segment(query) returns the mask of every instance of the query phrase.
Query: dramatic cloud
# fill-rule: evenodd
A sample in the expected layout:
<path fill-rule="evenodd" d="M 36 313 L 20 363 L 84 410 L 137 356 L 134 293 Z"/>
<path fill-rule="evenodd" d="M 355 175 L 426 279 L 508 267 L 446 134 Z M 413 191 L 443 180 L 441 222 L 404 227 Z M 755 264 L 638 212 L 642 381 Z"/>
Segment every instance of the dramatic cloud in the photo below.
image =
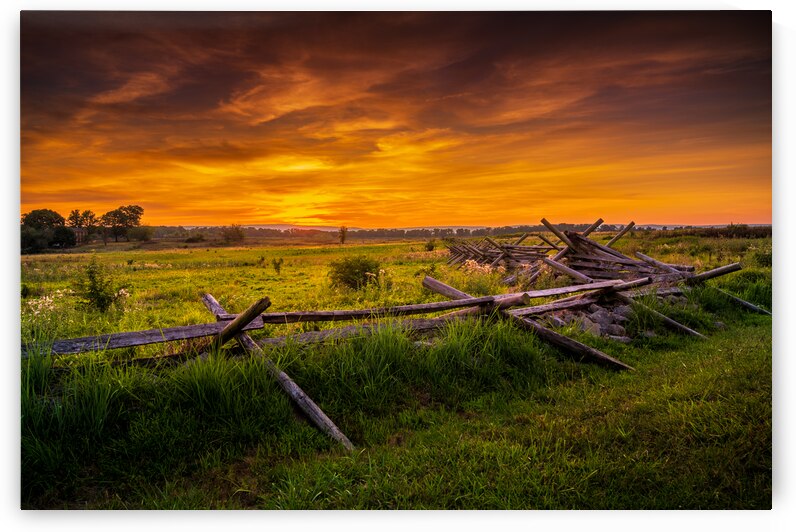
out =
<path fill-rule="evenodd" d="M 613 223 L 771 223 L 771 12 L 669 12 L 665 13 L 189 13 L 23 12 L 21 20 L 22 212 L 37 208 L 108 210 L 129 202 L 144 206 L 149 224 L 291 223 L 379 227 L 537 223 L 541 216 L 567 222 L 589 222 L 600 216 Z"/>

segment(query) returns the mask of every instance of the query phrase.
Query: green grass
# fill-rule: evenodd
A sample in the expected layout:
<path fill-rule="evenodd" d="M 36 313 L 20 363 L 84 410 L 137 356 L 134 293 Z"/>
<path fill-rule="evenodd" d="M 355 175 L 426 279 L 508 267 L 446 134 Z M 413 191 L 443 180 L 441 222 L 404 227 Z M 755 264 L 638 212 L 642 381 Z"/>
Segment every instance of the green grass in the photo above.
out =
<path fill-rule="evenodd" d="M 635 372 L 617 372 L 577 362 L 506 322 L 452 324 L 436 339 L 419 339 L 387 324 L 374 336 L 326 345 L 281 347 L 268 353 L 358 446 L 351 454 L 308 424 L 272 380 L 261 360 L 229 357 L 229 348 L 186 366 L 151 368 L 108 365 L 107 360 L 155 354 L 163 346 L 59 359 L 35 356 L 22 362 L 22 506 L 26 508 L 430 508 L 522 509 L 537 508 L 769 508 L 771 503 L 771 318 L 735 309 L 716 291 L 706 287 L 690 296 L 697 307 L 646 302 L 708 336 L 707 341 L 677 336 L 637 311 L 635 328 L 658 333 L 625 345 L 567 330 L 571 335 L 637 368 Z M 108 252 L 95 255 L 131 293 L 127 301 L 105 314 L 77 309 L 75 297 L 66 292 L 92 256 L 75 254 L 23 257 L 22 282 L 31 288 L 22 303 L 23 339 L 45 339 L 211 321 L 198 296 L 211 291 L 229 311 L 240 311 L 256 298 L 268 294 L 276 311 L 365 307 L 439 300 L 419 285 L 426 273 L 476 295 L 505 291 L 495 273 L 473 278 L 444 266 L 444 251 L 425 251 L 421 243 L 392 243 L 388 245 Z M 391 281 L 391 289 L 373 285 L 359 291 L 334 289 L 326 277 L 329 263 L 350 253 L 378 258 Z M 768 308 L 771 304 L 771 269 L 756 265 L 711 283 Z M 652 256 L 677 263 L 678 243 L 636 238 L 627 240 Z M 309 328 L 295 324 L 265 330 L 259 335 L 277 335 Z M 735 245 L 744 261 L 759 251 L 751 241 Z M 285 258 L 279 276 L 270 265 L 274 257 Z M 707 242 L 715 254 L 727 242 Z"/>

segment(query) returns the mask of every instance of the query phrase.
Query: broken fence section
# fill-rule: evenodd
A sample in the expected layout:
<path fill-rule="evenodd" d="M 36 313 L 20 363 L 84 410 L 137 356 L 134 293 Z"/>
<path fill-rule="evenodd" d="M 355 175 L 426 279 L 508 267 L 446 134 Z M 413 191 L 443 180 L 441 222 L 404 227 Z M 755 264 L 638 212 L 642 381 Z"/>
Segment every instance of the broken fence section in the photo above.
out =
<path fill-rule="evenodd" d="M 378 320 L 449 311 L 436 317 L 401 319 L 395 325 L 415 332 L 436 331 L 452 321 L 494 313 L 580 361 L 594 363 L 620 370 L 633 370 L 631 366 L 601 351 L 555 331 L 547 323 L 557 324 L 555 313 L 591 309 L 592 315 L 613 316 L 616 322 L 625 319 L 632 305 L 643 307 L 668 327 L 682 334 L 703 338 L 702 334 L 636 301 L 637 297 L 652 294 L 668 297 L 679 297 L 688 287 L 742 269 L 737 263 L 696 274 L 692 266 L 667 264 L 638 252 L 633 259 L 610 247 L 632 228 L 631 221 L 604 246 L 587 237 L 604 222 L 601 218 L 581 233 L 560 230 L 543 218 L 541 222 L 553 235 L 538 235 L 539 243 L 525 244 L 529 237 L 526 233 L 510 244 L 500 243 L 488 237 L 477 243 L 458 241 L 451 244 L 448 263 L 456 268 L 468 260 L 493 267 L 499 264 L 513 271 L 504 281 L 510 284 L 522 283 L 531 286 L 544 269 L 573 279 L 573 284 L 555 288 L 528 290 L 482 297 L 474 297 L 430 277 L 423 278 L 422 286 L 449 299 L 440 302 L 367 309 L 265 313 L 271 303 L 268 298 L 260 299 L 240 314 L 229 314 L 210 293 L 203 296 L 203 303 L 218 321 L 211 323 L 57 340 L 48 348 L 52 354 L 63 355 L 199 338 L 211 338 L 210 348 L 218 348 L 234 339 L 247 354 L 264 359 L 267 369 L 291 399 L 318 428 L 349 450 L 354 448 L 352 443 L 292 379 L 275 365 L 267 355 L 267 349 L 290 342 L 311 343 L 375 334 L 381 325 Z M 352 320 L 369 321 L 353 325 L 255 341 L 246 333 L 273 324 Z M 771 315 L 768 311 L 721 290 L 728 299 L 748 310 Z M 620 323 L 607 323 L 608 338 L 625 341 Z M 134 359 L 128 363 L 149 364 L 180 357 L 180 353 L 144 359 Z M 22 356 L 41 351 L 40 346 L 22 346 Z M 534 300 L 567 296 L 550 302 L 534 305 Z M 604 324 L 592 323 L 601 332 Z"/>

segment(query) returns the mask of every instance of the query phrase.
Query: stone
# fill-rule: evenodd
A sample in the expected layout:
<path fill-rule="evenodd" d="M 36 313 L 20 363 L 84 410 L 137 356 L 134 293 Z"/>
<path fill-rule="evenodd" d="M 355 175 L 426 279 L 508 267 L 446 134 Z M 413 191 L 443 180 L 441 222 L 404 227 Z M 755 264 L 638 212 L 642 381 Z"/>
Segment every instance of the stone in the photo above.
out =
<path fill-rule="evenodd" d="M 657 335 L 654 331 L 650 330 L 645 330 L 647 331 L 643 331 L 642 336 L 646 338 L 653 338 L 657 336 Z"/>
<path fill-rule="evenodd" d="M 599 311 L 590 314 L 589 319 L 594 322 L 598 324 L 602 327 L 607 325 L 612 322 L 611 315 L 607 310 L 601 308 Z"/>
<path fill-rule="evenodd" d="M 573 323 L 571 322 L 576 321 L 576 317 L 573 312 L 567 311 L 563 311 L 557 316 L 566 324 Z"/>
<path fill-rule="evenodd" d="M 631 305 L 618 305 L 613 309 L 613 313 L 629 318 L 633 313 Z"/>
<path fill-rule="evenodd" d="M 723 322 L 719 321 L 715 321 L 717 322 L 714 322 L 714 327 L 718 329 L 725 329 L 726 327 L 726 326 Z"/>
<path fill-rule="evenodd" d="M 556 316 L 552 315 L 549 315 L 546 320 L 549 325 L 553 327 L 565 327 L 568 323 Z"/>
<path fill-rule="evenodd" d="M 608 338 L 615 341 L 622 343 L 627 344 L 632 342 L 632 339 L 626 336 L 621 336 L 609 335 Z"/>
<path fill-rule="evenodd" d="M 595 336 L 600 336 L 601 332 L 600 326 L 588 318 L 584 317 L 579 321 L 579 327 L 582 331 L 586 332 Z"/>
<path fill-rule="evenodd" d="M 614 322 L 616 322 L 620 323 L 628 321 L 630 319 L 623 315 L 616 313 L 612 313 L 611 315 Z"/>
<path fill-rule="evenodd" d="M 625 336 L 626 332 L 625 328 L 620 325 L 616 324 L 608 324 L 603 330 L 610 336 Z"/>
<path fill-rule="evenodd" d="M 588 308 L 588 310 L 590 313 L 594 313 L 599 311 L 603 309 L 604 308 L 596 304 L 592 303 Z"/>

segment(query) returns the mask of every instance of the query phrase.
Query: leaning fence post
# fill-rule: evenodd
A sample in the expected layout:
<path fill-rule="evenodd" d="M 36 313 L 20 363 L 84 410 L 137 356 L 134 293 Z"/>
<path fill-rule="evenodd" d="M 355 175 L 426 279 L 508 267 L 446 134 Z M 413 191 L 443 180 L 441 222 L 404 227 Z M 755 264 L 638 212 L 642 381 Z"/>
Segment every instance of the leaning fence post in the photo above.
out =
<path fill-rule="evenodd" d="M 239 330 L 234 336 L 243 348 L 248 352 L 263 359 L 265 366 L 269 372 L 276 380 L 279 385 L 293 401 L 310 419 L 316 426 L 333 439 L 339 442 L 348 450 L 353 450 L 354 446 L 351 442 L 306 393 L 284 372 L 279 369 L 266 355 L 260 346 L 256 344 L 248 334 Z M 217 318 L 226 312 L 217 300 L 210 294 L 205 294 L 202 298 L 204 304 Z M 254 305 L 241 315 L 242 316 L 248 312 Z"/>

